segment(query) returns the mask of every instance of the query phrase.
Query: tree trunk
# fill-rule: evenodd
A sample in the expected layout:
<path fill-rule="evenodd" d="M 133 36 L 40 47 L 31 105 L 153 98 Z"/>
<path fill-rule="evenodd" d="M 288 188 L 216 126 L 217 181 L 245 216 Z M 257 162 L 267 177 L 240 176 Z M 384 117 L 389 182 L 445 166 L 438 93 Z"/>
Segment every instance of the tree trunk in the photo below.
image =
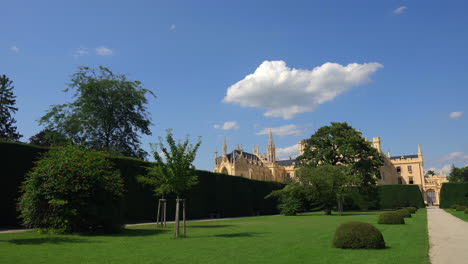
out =
<path fill-rule="evenodd" d="M 325 215 L 331 215 L 331 208 L 327 206 L 324 208 Z"/>
<path fill-rule="evenodd" d="M 338 199 L 338 205 L 339 215 L 342 216 L 343 210 L 343 203 L 342 199 Z"/>
<path fill-rule="evenodd" d="M 161 205 L 162 199 L 159 199 L 158 202 L 157 216 L 156 223 L 156 228 L 160 223 L 160 219 Z M 162 221 L 161 222 L 162 224 Z"/>
<path fill-rule="evenodd" d="M 186 234 L 186 201 L 187 200 L 183 199 L 183 235 L 185 238 Z"/>
<path fill-rule="evenodd" d="M 177 196 L 176 203 L 175 221 L 175 237 L 179 237 L 179 196 Z"/>
<path fill-rule="evenodd" d="M 166 208 L 166 204 L 167 204 L 166 200 L 164 200 L 163 209 L 164 210 L 163 213 L 163 226 L 166 227 L 166 211 L 167 213 Z"/>

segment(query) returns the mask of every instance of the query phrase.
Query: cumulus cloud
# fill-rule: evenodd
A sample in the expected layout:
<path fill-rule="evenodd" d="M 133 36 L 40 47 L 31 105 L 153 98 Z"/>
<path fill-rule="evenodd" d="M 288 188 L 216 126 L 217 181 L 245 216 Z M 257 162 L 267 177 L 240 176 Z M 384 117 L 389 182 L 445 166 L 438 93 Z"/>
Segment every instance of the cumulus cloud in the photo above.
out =
<path fill-rule="evenodd" d="M 306 129 L 300 129 L 297 125 L 291 124 L 287 125 L 273 128 L 266 128 L 256 133 L 258 135 L 264 135 L 269 134 L 270 129 L 274 135 L 283 136 L 292 135 L 299 136 L 303 134 L 305 130 Z"/>
<path fill-rule="evenodd" d="M 223 125 L 216 124 L 215 123 L 214 128 L 218 129 L 227 130 L 235 130 L 240 128 L 236 121 L 228 121 L 223 124 Z"/>
<path fill-rule="evenodd" d="M 283 148 L 277 148 L 276 151 L 276 156 L 280 159 L 287 159 L 290 157 L 294 158 L 298 156 L 299 154 L 299 144 L 295 144 L 295 145 Z"/>
<path fill-rule="evenodd" d="M 450 118 L 453 119 L 457 119 L 461 117 L 463 112 L 451 112 L 449 115 Z"/>
<path fill-rule="evenodd" d="M 394 10 L 393 9 L 393 14 L 399 15 L 403 13 L 408 8 L 405 6 L 401 6 L 399 7 Z"/>
<path fill-rule="evenodd" d="M 84 48 L 80 47 L 82 48 L 77 49 L 74 54 L 73 56 L 75 57 L 79 57 L 87 55 L 89 55 L 89 53 L 88 49 Z"/>
<path fill-rule="evenodd" d="M 13 45 L 13 46 L 10 47 L 10 50 L 17 53 L 20 51 L 18 47 Z"/>
<path fill-rule="evenodd" d="M 175 31 L 176 27 L 176 25 L 175 24 L 171 24 L 169 28 L 170 31 Z"/>
<path fill-rule="evenodd" d="M 113 54 L 113 51 L 109 48 L 102 46 L 100 47 L 98 47 L 95 49 L 97 54 L 101 56 L 109 56 Z"/>
<path fill-rule="evenodd" d="M 468 159 L 468 155 L 462 152 L 452 152 L 445 156 L 444 156 L 439 160 L 440 162 L 453 161 L 465 160 Z"/>
<path fill-rule="evenodd" d="M 370 81 L 370 75 L 384 66 L 378 63 L 366 63 L 362 64 L 354 63 L 343 66 L 339 64 L 329 62 L 310 70 L 295 69 L 287 67 L 285 61 L 264 61 L 253 73 L 248 75 L 243 79 L 229 87 L 225 96 L 222 102 L 229 103 L 238 104 L 244 107 L 252 107 L 266 109 L 265 116 L 276 117 L 280 117 L 286 119 L 291 119 L 297 114 L 307 112 L 312 112 L 318 105 L 332 100 L 340 94 L 356 86 L 366 83 Z"/>

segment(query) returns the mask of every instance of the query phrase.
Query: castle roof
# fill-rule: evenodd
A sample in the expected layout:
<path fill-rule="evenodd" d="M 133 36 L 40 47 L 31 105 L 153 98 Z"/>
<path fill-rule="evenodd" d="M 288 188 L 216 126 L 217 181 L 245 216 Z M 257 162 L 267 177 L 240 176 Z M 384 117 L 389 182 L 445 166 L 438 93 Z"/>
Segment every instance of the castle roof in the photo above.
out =
<path fill-rule="evenodd" d="M 418 155 L 403 155 L 399 156 L 394 156 L 390 157 L 390 160 L 403 159 L 407 159 L 418 158 Z"/>
<path fill-rule="evenodd" d="M 294 165 L 294 161 L 295 162 L 297 161 L 294 159 L 288 159 L 286 160 L 280 160 L 276 161 L 277 163 L 278 164 L 285 167 Z"/>
<path fill-rule="evenodd" d="M 262 160 L 257 156 L 251 153 L 246 152 L 235 149 L 230 153 L 226 155 L 228 160 L 232 162 L 232 161 L 236 161 L 240 158 L 241 154 L 245 159 L 252 160 L 260 162 L 262 162 Z"/>

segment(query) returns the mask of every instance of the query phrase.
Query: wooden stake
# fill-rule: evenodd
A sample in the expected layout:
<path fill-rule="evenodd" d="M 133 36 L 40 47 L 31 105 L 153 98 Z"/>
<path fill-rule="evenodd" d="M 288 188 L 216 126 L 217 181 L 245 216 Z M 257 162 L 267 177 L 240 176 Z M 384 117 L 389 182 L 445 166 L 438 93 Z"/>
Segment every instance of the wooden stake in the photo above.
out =
<path fill-rule="evenodd" d="M 179 198 L 177 197 L 176 201 L 176 205 L 175 220 L 175 237 L 179 237 Z"/>
<path fill-rule="evenodd" d="M 183 235 L 185 238 L 186 234 L 186 208 L 185 199 L 183 199 Z"/>

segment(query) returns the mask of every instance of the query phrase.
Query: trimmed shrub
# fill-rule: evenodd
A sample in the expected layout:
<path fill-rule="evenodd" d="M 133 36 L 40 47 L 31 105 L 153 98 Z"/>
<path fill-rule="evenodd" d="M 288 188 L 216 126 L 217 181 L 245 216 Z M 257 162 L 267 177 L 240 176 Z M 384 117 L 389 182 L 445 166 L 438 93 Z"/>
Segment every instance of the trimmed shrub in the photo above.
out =
<path fill-rule="evenodd" d="M 378 220 L 378 224 L 405 224 L 404 218 L 402 214 L 395 212 L 385 212 L 380 214 Z"/>
<path fill-rule="evenodd" d="M 456 209 L 456 211 L 463 211 L 467 208 L 464 206 L 458 206 Z"/>
<path fill-rule="evenodd" d="M 402 215 L 402 217 L 407 218 L 411 218 L 411 214 L 408 210 L 404 209 L 400 209 L 396 211 L 398 213 Z"/>
<path fill-rule="evenodd" d="M 458 183 L 449 182 L 447 183 L 443 183 L 440 193 L 440 208 L 447 208 L 455 204 L 460 205 L 468 205 L 468 182 Z"/>
<path fill-rule="evenodd" d="M 411 214 L 413 214 L 417 212 L 417 208 L 413 207 L 408 207 L 404 209 L 408 210 Z"/>
<path fill-rule="evenodd" d="M 380 201 L 380 209 L 390 209 L 402 207 L 409 207 L 424 208 L 425 204 L 421 193 L 418 185 L 382 185 L 378 186 Z"/>
<path fill-rule="evenodd" d="M 468 214 L 468 208 L 465 208 L 464 213 L 464 214 Z"/>
<path fill-rule="evenodd" d="M 460 206 L 457 204 L 453 204 L 455 205 L 452 205 L 451 204 L 450 209 L 455 209 Z"/>
<path fill-rule="evenodd" d="M 84 232 L 92 232 L 99 231 L 110 232 L 119 230 L 123 226 L 122 207 L 121 200 L 124 191 L 123 184 L 120 174 L 113 167 L 111 162 L 106 158 L 107 154 L 95 151 L 86 151 L 76 147 L 68 146 L 66 147 L 53 147 L 38 160 L 27 176 L 21 187 L 24 191 L 18 203 L 24 225 L 35 228 L 50 230 L 61 233 Z"/>
<path fill-rule="evenodd" d="M 342 224 L 337 228 L 334 236 L 333 243 L 334 247 L 338 248 L 351 249 L 380 249 L 385 248 L 385 242 L 383 237 L 380 231 L 372 225 L 368 223 L 360 222 L 347 222 Z"/>

